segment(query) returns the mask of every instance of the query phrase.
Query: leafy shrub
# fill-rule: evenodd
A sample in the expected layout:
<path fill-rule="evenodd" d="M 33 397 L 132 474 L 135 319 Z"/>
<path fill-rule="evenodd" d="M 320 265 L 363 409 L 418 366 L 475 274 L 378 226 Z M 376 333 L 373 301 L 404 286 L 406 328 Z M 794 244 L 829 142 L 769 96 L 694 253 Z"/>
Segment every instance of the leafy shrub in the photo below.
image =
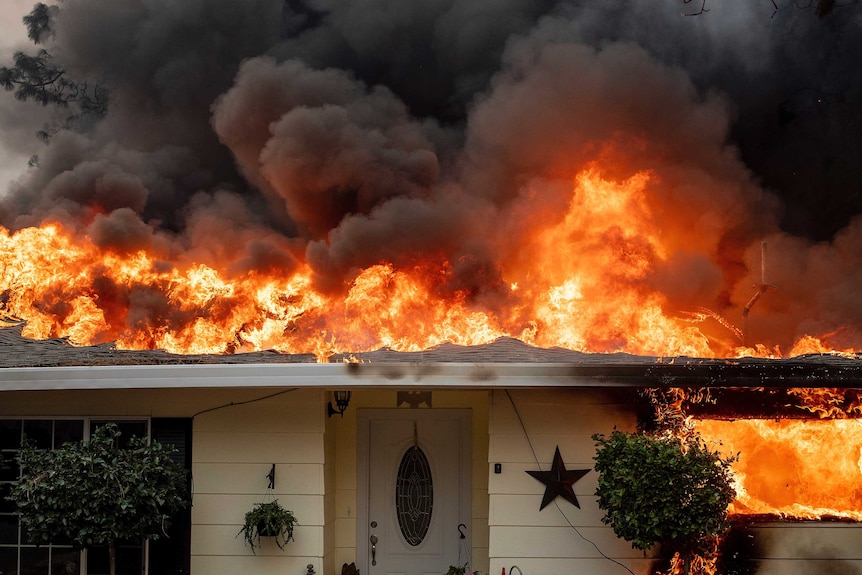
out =
<path fill-rule="evenodd" d="M 119 441 L 120 434 L 116 425 L 108 424 L 96 430 L 88 441 L 67 443 L 55 450 L 39 450 L 26 441 L 18 455 L 21 472 L 19 479 L 13 483 L 8 499 L 16 502 L 26 539 L 38 544 L 67 539 L 79 547 L 108 544 L 111 574 L 115 573 L 115 542 L 122 540 L 156 539 L 165 534 L 171 515 L 187 505 L 186 471 L 170 457 L 176 450 L 144 438 L 132 437 L 121 447 Z"/>
<path fill-rule="evenodd" d="M 632 543 L 633 548 L 647 549 L 658 543 L 669 545 L 687 559 L 701 550 L 707 538 L 722 532 L 727 528 L 727 508 L 736 496 L 729 467 L 735 458 L 726 458 L 711 449 L 697 436 L 684 440 L 670 435 L 656 436 L 615 431 L 608 437 L 601 435 L 592 436 L 597 445 L 595 470 L 599 473 L 597 493 L 599 507 L 606 512 L 602 522 L 611 525 L 616 535 Z"/>

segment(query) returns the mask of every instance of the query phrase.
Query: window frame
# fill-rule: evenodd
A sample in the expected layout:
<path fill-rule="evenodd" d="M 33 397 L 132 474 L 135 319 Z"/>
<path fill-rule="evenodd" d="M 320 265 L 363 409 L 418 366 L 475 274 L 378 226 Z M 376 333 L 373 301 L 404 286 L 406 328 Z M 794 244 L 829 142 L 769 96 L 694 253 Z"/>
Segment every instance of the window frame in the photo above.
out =
<path fill-rule="evenodd" d="M 56 449 L 56 421 L 82 421 L 82 440 L 88 440 L 97 425 L 111 423 L 143 423 L 146 431 L 146 436 L 149 442 L 152 436 L 152 416 L 65 416 L 35 415 L 25 416 L 1 415 L 0 421 L 21 421 L 21 435 L 16 448 L 0 448 L 0 456 L 8 460 L 7 454 L 13 454 L 20 450 L 22 440 L 26 432 L 25 421 L 51 421 L 51 449 Z M 54 573 L 52 562 L 54 548 L 67 551 L 75 548 L 70 544 L 66 545 L 53 543 L 40 546 L 24 542 L 19 520 L 17 531 L 17 542 L 13 544 L 0 542 L 0 549 L 16 549 L 16 574 L 27 568 L 22 565 L 22 550 L 39 549 L 48 548 L 48 570 L 39 575 L 65 575 L 61 573 Z M 147 575 L 149 567 L 149 541 L 145 539 L 140 543 L 141 555 L 141 575 Z M 83 549 L 79 552 L 78 575 L 92 575 L 89 570 L 87 549 Z M 17 511 L 0 511 L 0 517 L 8 517 L 18 515 Z M 0 484 L 8 484 L 14 480 L 0 480 Z"/>

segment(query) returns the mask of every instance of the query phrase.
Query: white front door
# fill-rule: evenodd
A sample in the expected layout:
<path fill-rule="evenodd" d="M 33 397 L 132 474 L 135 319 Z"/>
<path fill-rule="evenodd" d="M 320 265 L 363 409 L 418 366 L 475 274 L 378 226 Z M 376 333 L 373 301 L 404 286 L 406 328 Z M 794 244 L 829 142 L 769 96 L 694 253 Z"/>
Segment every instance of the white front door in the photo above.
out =
<path fill-rule="evenodd" d="M 357 557 L 362 575 L 443 575 L 450 566 L 466 563 L 470 548 L 470 462 L 470 409 L 365 409 L 358 412 L 359 431 Z"/>

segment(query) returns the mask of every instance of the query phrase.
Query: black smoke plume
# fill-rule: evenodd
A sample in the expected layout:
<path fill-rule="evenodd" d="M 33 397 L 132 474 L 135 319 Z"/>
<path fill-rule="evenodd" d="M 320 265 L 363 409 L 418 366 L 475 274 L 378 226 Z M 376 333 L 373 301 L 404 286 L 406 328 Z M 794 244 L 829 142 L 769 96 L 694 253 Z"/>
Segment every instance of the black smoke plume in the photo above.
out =
<path fill-rule="evenodd" d="M 147 246 L 175 259 L 218 263 L 232 273 L 291 271 L 302 261 L 312 265 L 320 289 L 343 290 L 358 269 L 381 262 L 407 268 L 435 258 L 447 263 L 436 286 L 440 293 L 463 292 L 488 305 L 499 305 L 503 270 L 528 269 L 530 257 L 520 251 L 539 224 L 559 218 L 577 174 L 612 155 L 605 177 L 623 179 L 648 170 L 656 221 L 676 251 L 668 259 L 656 262 L 646 282 L 681 306 L 706 306 L 726 315 L 742 308 L 759 276 L 760 241 L 770 241 L 771 281 L 782 288 L 758 305 L 769 318 L 762 334 L 784 345 L 811 328 L 837 332 L 837 343 L 862 346 L 862 301 L 857 295 L 862 265 L 862 178 L 860 114 L 862 110 L 862 7 L 841 6 L 826 16 L 791 2 L 737 0 L 711 4 L 709 12 L 687 17 L 688 5 L 675 1 L 425 0 L 397 3 L 386 0 L 200 0 L 60 0 L 45 47 L 69 76 L 110 87 L 109 108 L 103 118 L 58 130 L 44 147 L 20 137 L 4 139 L 6 147 L 38 153 L 38 165 L 25 170 L 0 199 L 0 224 L 11 230 L 58 219 L 105 248 L 125 253 Z"/>

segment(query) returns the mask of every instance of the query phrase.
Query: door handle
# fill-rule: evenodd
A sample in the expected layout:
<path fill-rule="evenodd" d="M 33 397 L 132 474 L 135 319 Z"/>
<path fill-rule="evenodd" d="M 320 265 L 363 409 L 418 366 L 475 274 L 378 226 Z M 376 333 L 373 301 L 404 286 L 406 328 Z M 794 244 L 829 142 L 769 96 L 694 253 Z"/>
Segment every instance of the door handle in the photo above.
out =
<path fill-rule="evenodd" d="M 376 535 L 370 535 L 371 550 L 372 560 L 371 565 L 376 567 L 376 550 L 377 544 L 379 540 Z"/>

